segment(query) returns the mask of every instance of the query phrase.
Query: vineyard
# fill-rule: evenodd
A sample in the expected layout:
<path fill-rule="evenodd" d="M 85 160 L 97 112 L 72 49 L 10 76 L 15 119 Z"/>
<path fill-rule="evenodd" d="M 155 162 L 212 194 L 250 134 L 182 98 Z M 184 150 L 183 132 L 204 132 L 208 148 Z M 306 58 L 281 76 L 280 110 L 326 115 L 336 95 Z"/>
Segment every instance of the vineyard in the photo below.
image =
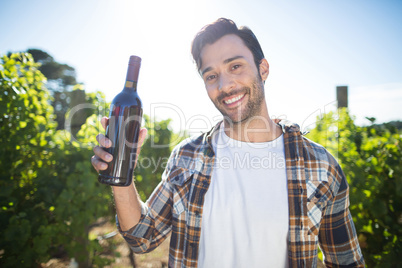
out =
<path fill-rule="evenodd" d="M 62 267 L 74 259 L 79 267 L 132 267 L 130 250 L 119 235 L 113 235 L 116 230 L 113 216 L 115 212 L 110 188 L 97 182 L 97 175 L 90 162 L 93 147 L 96 143 L 96 135 L 102 131 L 98 116 L 107 114 L 107 108 L 91 113 L 87 111 L 82 115 L 83 120 L 76 133 L 60 128 L 57 123 L 55 109 L 51 104 L 54 97 L 45 86 L 46 78 L 41 72 L 38 65 L 27 52 L 0 56 L 0 204 L 0 267 Z M 307 134 L 308 138 L 325 146 L 340 161 L 350 186 L 350 207 L 367 267 L 398 267 L 402 250 L 402 139 L 401 130 L 391 124 L 370 125 L 362 127 L 355 124 L 353 118 L 345 108 L 317 118 L 316 126 Z M 144 122 L 150 133 L 139 158 L 155 159 L 154 163 L 159 163 L 170 155 L 171 145 L 153 149 L 150 143 L 165 145 L 178 138 L 170 129 L 170 120 L 153 122 L 145 115 Z M 136 171 L 136 183 L 143 201 L 149 195 L 160 180 L 164 165 L 145 167 L 139 167 Z M 161 248 L 148 255 L 134 255 L 136 267 L 156 267 L 167 266 L 168 241 Z M 100 92 L 84 94 L 86 103 L 95 107 L 108 107 L 104 95 Z M 81 90 L 79 85 L 72 90 Z"/>

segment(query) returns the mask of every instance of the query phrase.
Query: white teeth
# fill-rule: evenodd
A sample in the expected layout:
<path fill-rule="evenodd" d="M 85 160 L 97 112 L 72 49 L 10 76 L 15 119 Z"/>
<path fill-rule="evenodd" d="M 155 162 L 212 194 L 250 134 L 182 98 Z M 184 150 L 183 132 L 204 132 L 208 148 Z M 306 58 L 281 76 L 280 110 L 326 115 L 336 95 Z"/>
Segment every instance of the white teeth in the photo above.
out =
<path fill-rule="evenodd" d="M 241 95 L 240 95 L 231 99 L 224 101 L 226 104 L 230 104 L 235 102 L 242 98 L 244 95 L 245 94 Z"/>

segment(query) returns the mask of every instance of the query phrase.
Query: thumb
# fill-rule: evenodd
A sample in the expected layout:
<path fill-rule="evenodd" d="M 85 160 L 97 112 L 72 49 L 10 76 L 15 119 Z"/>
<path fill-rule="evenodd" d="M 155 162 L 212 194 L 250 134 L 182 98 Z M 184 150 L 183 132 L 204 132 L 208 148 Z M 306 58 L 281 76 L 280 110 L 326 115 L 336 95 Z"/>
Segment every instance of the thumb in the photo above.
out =
<path fill-rule="evenodd" d="M 147 135 L 147 129 L 145 128 L 141 128 L 139 134 L 138 144 L 137 149 L 135 163 L 134 168 L 136 167 L 139 155 L 143 144 Z"/>
<path fill-rule="evenodd" d="M 102 127 L 106 130 L 106 128 L 108 124 L 109 118 L 105 116 L 101 118 L 101 123 Z"/>
<path fill-rule="evenodd" d="M 147 135 L 147 131 L 148 132 L 146 128 L 141 128 L 139 134 L 139 140 L 138 142 L 139 146 L 137 149 L 142 147 L 143 144 Z"/>

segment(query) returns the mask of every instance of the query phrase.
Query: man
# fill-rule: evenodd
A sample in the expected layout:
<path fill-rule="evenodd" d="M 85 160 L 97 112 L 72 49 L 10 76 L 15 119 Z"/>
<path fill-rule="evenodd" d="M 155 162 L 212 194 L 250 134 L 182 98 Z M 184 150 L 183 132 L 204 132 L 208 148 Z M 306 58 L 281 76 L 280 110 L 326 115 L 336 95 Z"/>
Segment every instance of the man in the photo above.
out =
<path fill-rule="evenodd" d="M 117 212 L 118 229 L 136 253 L 144 253 L 153 250 L 171 233 L 169 267 L 317 267 L 317 245 L 323 250 L 326 265 L 332 267 L 365 267 L 349 208 L 348 187 L 344 174 L 335 159 L 321 146 L 310 141 L 302 136 L 297 125 L 276 124 L 270 117 L 265 99 L 264 85 L 269 73 L 269 65 L 254 34 L 246 27 L 238 29 L 232 20 L 220 19 L 201 30 L 194 39 L 192 46 L 192 54 L 202 77 L 209 97 L 225 119 L 207 133 L 185 140 L 173 150 L 161 182 L 145 204 L 141 202 L 134 186 L 113 188 Z M 97 145 L 92 162 L 96 170 L 104 169 L 108 154 Z M 103 148 L 108 146 L 103 135 L 98 135 L 98 140 Z M 144 140 L 147 130 L 141 130 L 140 143 Z M 107 118 L 101 120 L 105 127 Z"/>

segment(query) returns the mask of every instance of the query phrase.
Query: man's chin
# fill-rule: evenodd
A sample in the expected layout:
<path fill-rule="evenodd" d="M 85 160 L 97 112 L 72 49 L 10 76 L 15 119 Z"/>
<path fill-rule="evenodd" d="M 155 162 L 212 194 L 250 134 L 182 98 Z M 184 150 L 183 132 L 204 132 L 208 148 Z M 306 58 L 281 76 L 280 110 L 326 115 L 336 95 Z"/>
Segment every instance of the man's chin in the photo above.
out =
<path fill-rule="evenodd" d="M 229 126 L 234 125 L 232 126 L 238 125 L 246 121 L 246 117 L 245 119 L 235 117 L 225 116 L 224 115 L 224 119 L 225 123 L 229 125 Z"/>
<path fill-rule="evenodd" d="M 248 117 L 246 114 L 248 112 L 242 109 L 237 110 L 237 113 L 228 113 L 227 110 L 221 109 L 223 107 L 219 107 L 219 112 L 223 115 L 224 119 L 224 120 L 229 126 L 233 125 L 237 125 L 242 123 L 246 121 Z M 242 111 L 243 111 L 243 113 L 239 112 Z"/>

